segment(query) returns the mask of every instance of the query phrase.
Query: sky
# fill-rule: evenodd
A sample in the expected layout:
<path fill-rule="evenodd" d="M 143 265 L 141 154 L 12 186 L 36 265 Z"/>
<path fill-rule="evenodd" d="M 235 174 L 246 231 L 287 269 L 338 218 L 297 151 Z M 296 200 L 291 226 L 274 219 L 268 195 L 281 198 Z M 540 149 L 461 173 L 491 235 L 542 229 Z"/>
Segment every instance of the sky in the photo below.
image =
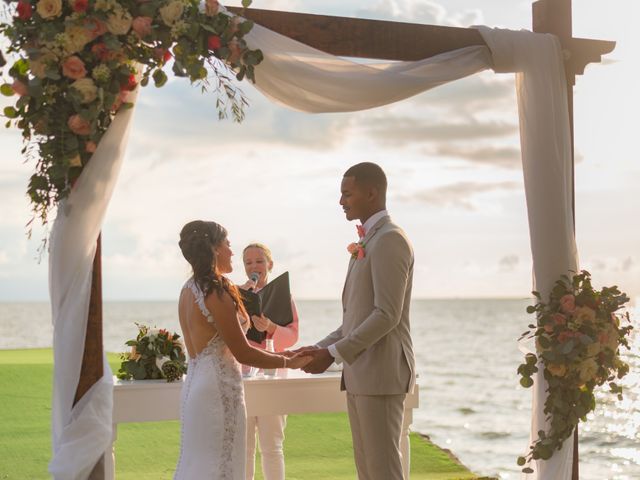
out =
<path fill-rule="evenodd" d="M 389 182 L 388 209 L 393 219 L 407 231 L 415 249 L 414 298 L 525 297 L 530 295 L 532 266 L 522 174 L 513 75 L 484 72 L 392 105 L 358 113 L 313 115 L 294 112 L 269 102 L 245 81 L 240 85 L 250 101 L 243 124 L 217 120 L 214 93 L 203 94 L 183 79 L 171 79 L 164 88 L 146 87 L 139 96 L 127 153 L 103 229 L 103 287 L 105 300 L 173 300 L 190 272 L 176 245 L 181 226 L 192 219 L 215 220 L 227 227 L 235 253 L 232 280 L 244 282 L 241 248 L 255 240 L 271 246 L 275 262 L 274 274 L 290 271 L 294 296 L 301 299 L 339 299 L 348 262 L 347 244 L 357 239 L 354 224 L 347 222 L 338 203 L 341 176 L 351 164 L 373 160 L 385 169 Z M 640 173 L 636 144 L 640 98 L 638 91 L 640 33 L 635 24 L 640 15 L 638 0 L 574 1 L 574 36 L 618 41 L 616 49 L 601 64 L 589 65 L 575 86 L 576 204 L 576 234 L 581 267 L 591 270 L 596 286 L 617 284 L 633 298 L 640 297 L 640 201 L 637 196 Z M 0 301 L 38 301 L 47 299 L 47 257 L 38 262 L 36 250 L 45 231 L 36 228 L 30 241 L 24 233 L 31 211 L 24 191 L 34 165 L 20 158 L 21 140 L 17 131 L 2 129 L 0 139 Z M 259 8 L 453 26 L 485 25 L 514 29 L 531 28 L 530 1 L 426 0 L 255 0 L 253 6 Z"/>

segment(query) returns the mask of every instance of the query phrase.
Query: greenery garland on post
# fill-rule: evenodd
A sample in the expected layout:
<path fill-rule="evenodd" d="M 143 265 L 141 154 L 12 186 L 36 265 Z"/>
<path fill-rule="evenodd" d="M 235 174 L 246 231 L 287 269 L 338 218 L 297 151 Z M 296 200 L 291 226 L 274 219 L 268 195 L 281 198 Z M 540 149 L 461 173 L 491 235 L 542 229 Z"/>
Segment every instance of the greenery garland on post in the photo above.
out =
<path fill-rule="evenodd" d="M 527 308 L 527 312 L 536 315 L 537 322 L 521 335 L 520 340 L 535 338 L 537 354 L 529 353 L 525 356 L 525 362 L 518 367 L 521 385 L 527 389 L 533 385 L 532 377 L 542 365 L 544 377 L 548 384 L 544 412 L 548 417 L 550 427 L 549 431 L 540 430 L 527 455 L 519 457 L 517 462 L 525 474 L 534 472 L 528 465 L 531 460 L 548 460 L 573 433 L 579 421 L 586 421 L 587 414 L 594 410 L 596 405 L 594 389 L 608 382 L 610 391 L 622 401 L 622 387 L 616 383 L 628 373 L 629 367 L 620 357 L 620 347 L 629 348 L 628 338 L 633 326 L 621 326 L 621 319 L 630 324 L 629 312 L 617 313 L 630 299 L 616 287 L 605 287 L 598 291 L 592 287 L 590 273 L 583 270 L 571 278 L 564 275 L 555 284 L 548 302 L 543 302 L 538 292 L 532 292 L 539 302 Z"/>
<path fill-rule="evenodd" d="M 232 84 L 232 77 L 255 81 L 254 67 L 262 61 L 262 51 L 247 48 L 244 38 L 254 24 L 223 11 L 216 0 L 107 0 L 6 0 L 10 21 L 0 24 L 0 31 L 11 44 L 6 51 L 0 53 L 0 67 L 5 64 L 5 52 L 15 59 L 8 71 L 11 81 L 0 85 L 2 95 L 19 97 L 14 106 L 5 107 L 6 127 L 15 126 L 21 130 L 25 146 L 21 152 L 36 161 L 35 173 L 31 177 L 27 191 L 34 212 L 30 225 L 37 216 L 45 225 L 53 208 L 67 196 L 118 110 L 132 107 L 127 95 L 139 85 L 145 86 L 152 80 L 156 87 L 162 87 L 167 81 L 165 66 L 172 60 L 173 75 L 186 78 L 205 89 L 212 87 L 217 93 L 216 107 L 220 118 L 225 118 L 230 111 L 235 121 L 242 121 L 247 101 L 242 92 Z M 245 9 L 252 0 L 242 0 Z"/>

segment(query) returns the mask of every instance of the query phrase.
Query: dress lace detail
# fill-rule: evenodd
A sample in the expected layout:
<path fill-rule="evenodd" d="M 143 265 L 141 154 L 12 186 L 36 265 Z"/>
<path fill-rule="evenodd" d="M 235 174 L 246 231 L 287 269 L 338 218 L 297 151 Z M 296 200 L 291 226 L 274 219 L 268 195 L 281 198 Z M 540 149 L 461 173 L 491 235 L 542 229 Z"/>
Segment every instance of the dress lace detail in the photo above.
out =
<path fill-rule="evenodd" d="M 181 451 L 174 480 L 198 480 L 202 479 L 231 480 L 245 480 L 245 444 L 246 415 L 241 370 L 240 366 L 221 336 L 216 334 L 209 341 L 203 350 L 190 360 L 189 367 L 182 394 L 181 417 L 182 422 L 181 435 Z M 194 293 L 195 300 L 204 315 L 213 322 L 213 317 L 204 304 L 204 296 L 192 279 L 184 285 Z M 249 323 L 247 319 L 237 317 L 245 332 Z"/>
<path fill-rule="evenodd" d="M 194 296 L 195 301 L 203 315 L 209 323 L 214 323 L 214 319 L 212 314 L 210 313 L 205 304 L 205 298 L 203 293 L 199 286 L 196 283 L 192 276 L 186 283 L 182 289 L 190 289 Z"/>

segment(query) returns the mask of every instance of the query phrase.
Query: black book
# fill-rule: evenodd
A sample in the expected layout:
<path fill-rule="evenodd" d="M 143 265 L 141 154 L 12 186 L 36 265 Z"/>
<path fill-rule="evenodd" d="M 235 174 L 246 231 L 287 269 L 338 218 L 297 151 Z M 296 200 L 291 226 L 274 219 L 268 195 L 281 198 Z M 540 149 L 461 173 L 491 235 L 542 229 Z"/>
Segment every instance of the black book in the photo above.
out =
<path fill-rule="evenodd" d="M 257 293 L 247 290 L 239 289 L 245 308 L 250 316 L 263 314 L 276 324 L 281 326 L 285 326 L 293 322 L 293 313 L 291 303 L 291 298 L 289 278 L 289 273 L 285 272 L 270 282 Z M 246 335 L 248 339 L 258 343 L 262 343 L 266 337 L 266 332 L 260 332 L 252 324 Z"/>

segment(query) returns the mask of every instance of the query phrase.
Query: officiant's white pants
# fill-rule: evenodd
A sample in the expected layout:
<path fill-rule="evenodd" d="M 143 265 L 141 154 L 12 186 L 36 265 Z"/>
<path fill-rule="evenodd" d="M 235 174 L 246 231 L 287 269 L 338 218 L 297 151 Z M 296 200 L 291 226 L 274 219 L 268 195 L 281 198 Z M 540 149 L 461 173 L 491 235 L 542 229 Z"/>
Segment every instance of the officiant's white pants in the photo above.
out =
<path fill-rule="evenodd" d="M 403 473 L 400 443 L 406 394 L 396 395 L 355 395 L 347 393 L 348 411 L 352 434 L 355 461 L 359 480 L 403 480 Z"/>
<path fill-rule="evenodd" d="M 246 422 L 247 428 L 246 471 L 246 480 L 253 480 L 254 476 L 255 466 L 256 436 L 258 439 L 262 462 L 262 471 L 265 480 L 285 480 L 285 467 L 283 450 L 284 432 L 286 424 L 286 415 L 269 415 L 271 416 L 248 417 Z"/>

